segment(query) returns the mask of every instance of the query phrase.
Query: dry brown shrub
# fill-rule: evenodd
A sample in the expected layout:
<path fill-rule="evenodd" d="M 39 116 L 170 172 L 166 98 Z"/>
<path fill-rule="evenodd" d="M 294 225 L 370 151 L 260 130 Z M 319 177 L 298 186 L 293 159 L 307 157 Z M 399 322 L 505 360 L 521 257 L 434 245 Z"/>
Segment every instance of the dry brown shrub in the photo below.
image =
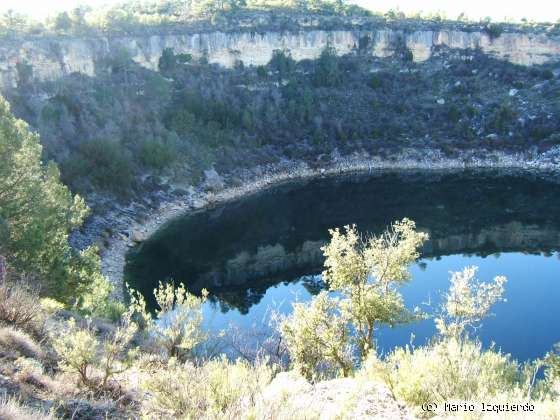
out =
<path fill-rule="evenodd" d="M 44 356 L 42 349 L 32 337 L 26 333 L 11 327 L 0 327 L 0 349 L 9 352 L 13 352 L 21 356 L 34 359 L 42 359 Z"/>
<path fill-rule="evenodd" d="M 27 332 L 37 337 L 43 335 L 43 330 L 45 315 L 39 300 L 39 292 L 38 288 L 32 286 L 33 282 L 30 277 L 17 275 L 8 268 L 0 255 L 0 324 L 5 324 L 14 326 Z"/>
<path fill-rule="evenodd" d="M 46 413 L 24 406 L 15 399 L 0 398 L 0 419 L 5 420 L 54 420 L 54 417 Z"/>

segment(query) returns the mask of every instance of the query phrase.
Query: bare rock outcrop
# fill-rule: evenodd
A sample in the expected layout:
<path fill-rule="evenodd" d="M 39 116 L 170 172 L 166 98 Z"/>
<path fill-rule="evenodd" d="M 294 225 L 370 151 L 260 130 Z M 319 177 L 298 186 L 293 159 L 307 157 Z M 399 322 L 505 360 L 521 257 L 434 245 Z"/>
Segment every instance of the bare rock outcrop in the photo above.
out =
<path fill-rule="evenodd" d="M 293 372 L 285 372 L 278 375 L 264 391 L 261 403 L 274 418 L 281 419 L 298 419 L 302 418 L 327 420 L 336 419 L 389 419 L 394 420 L 415 418 L 408 409 L 400 405 L 392 396 L 389 390 L 383 384 L 351 378 L 341 378 L 322 382 L 312 385 L 303 378 Z"/>

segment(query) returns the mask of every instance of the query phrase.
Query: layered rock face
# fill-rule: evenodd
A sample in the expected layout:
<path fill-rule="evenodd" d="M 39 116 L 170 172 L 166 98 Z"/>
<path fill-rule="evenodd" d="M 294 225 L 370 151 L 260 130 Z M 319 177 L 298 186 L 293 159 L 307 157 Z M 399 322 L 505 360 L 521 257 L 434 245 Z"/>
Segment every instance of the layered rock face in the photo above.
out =
<path fill-rule="evenodd" d="M 18 69 L 23 63 L 32 66 L 33 76 L 39 81 L 52 80 L 73 72 L 94 76 L 99 65 L 104 59 L 124 48 L 128 50 L 135 62 L 152 70 L 157 70 L 159 58 L 165 48 L 172 48 L 175 53 L 189 53 L 195 58 L 206 56 L 209 62 L 231 67 L 239 60 L 246 65 L 259 65 L 268 63 L 274 50 L 288 49 L 296 60 L 317 58 L 326 45 L 332 45 L 340 56 L 361 47 L 363 52 L 379 57 L 388 57 L 404 46 L 410 50 L 416 63 L 427 60 L 437 46 L 445 46 L 454 49 L 471 49 L 478 48 L 489 55 L 523 65 L 541 64 L 560 59 L 560 38 L 547 35 L 516 32 L 508 32 L 494 38 L 483 32 L 471 32 L 447 29 L 437 30 L 412 30 L 408 31 L 386 28 L 372 30 L 326 30 L 310 29 L 293 32 L 282 32 L 278 31 L 262 32 L 241 31 L 237 32 L 208 32 L 176 34 L 140 35 L 136 36 L 75 38 L 65 37 L 29 39 L 20 41 L 0 41 L 0 90 L 17 86 L 19 76 Z"/>

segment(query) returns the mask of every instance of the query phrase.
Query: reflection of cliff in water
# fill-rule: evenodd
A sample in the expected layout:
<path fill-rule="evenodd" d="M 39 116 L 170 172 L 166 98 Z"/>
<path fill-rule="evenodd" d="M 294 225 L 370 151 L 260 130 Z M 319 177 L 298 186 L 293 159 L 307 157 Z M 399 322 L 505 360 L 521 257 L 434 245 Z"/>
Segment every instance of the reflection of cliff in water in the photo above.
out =
<path fill-rule="evenodd" d="M 328 239 L 328 228 L 356 223 L 360 231 L 378 233 L 391 221 L 405 217 L 415 220 L 419 228 L 430 233 L 430 240 L 423 249 L 424 257 L 463 253 L 484 254 L 509 251 L 537 252 L 560 249 L 560 184 L 533 176 L 516 174 L 502 175 L 490 173 L 483 174 L 461 173 L 384 173 L 378 175 L 323 179 L 287 185 L 175 221 L 131 253 L 126 274 L 132 285 L 145 293 L 150 291 L 158 280 L 170 278 L 185 282 L 192 291 L 208 288 L 224 309 L 231 305 L 244 311 L 257 302 L 271 285 L 321 271 L 322 261 L 321 245 Z"/>

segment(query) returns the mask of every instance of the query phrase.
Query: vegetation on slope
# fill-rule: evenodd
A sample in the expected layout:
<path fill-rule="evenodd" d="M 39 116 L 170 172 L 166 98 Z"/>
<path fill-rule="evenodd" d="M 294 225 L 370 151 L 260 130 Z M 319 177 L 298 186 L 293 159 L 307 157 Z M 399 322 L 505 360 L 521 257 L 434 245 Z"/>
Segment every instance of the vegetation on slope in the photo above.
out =
<path fill-rule="evenodd" d="M 435 319 L 439 332 L 432 342 L 420 347 L 398 348 L 384 358 L 377 354 L 374 335 L 380 326 L 409 322 L 428 315 L 408 311 L 398 291 L 399 284 L 411 280 L 407 268 L 418 256 L 417 249 L 426 236 L 415 231 L 414 223 L 406 219 L 394 224 L 381 236 L 363 238 L 353 227 L 331 232 L 331 241 L 323 248 L 326 258 L 324 277 L 332 292 L 322 292 L 306 304 L 296 303 L 292 314 L 280 320 L 273 347 L 263 347 L 252 358 L 243 352 L 227 357 L 221 353 L 230 339 L 228 330 L 214 338 L 201 329 L 203 299 L 186 294 L 184 287 L 162 284 L 154 291 L 159 308 L 154 315 L 148 314 L 143 296 L 130 290 L 131 304 L 117 323 L 112 324 L 97 318 L 83 318 L 48 299 L 37 305 L 37 295 L 17 279 L 1 274 L 0 293 L 3 297 L 0 318 L 0 386 L 6 390 L 9 399 L 0 400 L 0 412 L 22 417 L 69 418 L 129 417 L 198 419 L 241 418 L 319 418 L 325 408 L 314 393 L 344 394 L 344 402 L 334 396 L 328 409 L 343 418 L 352 418 L 365 406 L 370 411 L 394 418 L 406 415 L 390 398 L 404 402 L 420 416 L 434 415 L 422 409 L 424 404 L 457 401 L 484 402 L 488 404 L 520 404 L 519 414 L 507 413 L 508 418 L 527 416 L 528 406 L 536 417 L 558 416 L 559 378 L 558 353 L 550 352 L 544 359 L 522 365 L 494 348 L 484 349 L 472 333 L 503 294 L 505 278 L 497 277 L 490 283 L 479 283 L 473 267 L 453 274 L 447 300 Z M 475 419 L 483 417 L 479 412 L 468 415 Z M 537 379 L 537 372 L 544 369 L 544 378 Z M 311 386 L 301 375 L 316 384 Z"/>
<path fill-rule="evenodd" d="M 0 17 L 0 36 L 9 37 L 25 35 L 29 36 L 60 35 L 89 35 L 102 32 L 117 33 L 135 33 L 153 28 L 163 28 L 172 29 L 187 23 L 196 27 L 196 23 L 214 26 L 224 26 L 229 19 L 237 20 L 262 15 L 266 19 L 269 14 L 277 14 L 284 25 L 289 23 L 289 17 L 299 14 L 311 16 L 370 16 L 369 12 L 355 5 L 348 4 L 345 0 L 198 0 L 155 0 L 145 1 L 131 0 L 95 8 L 87 6 L 79 6 L 70 11 L 61 12 L 43 21 L 37 21 L 9 10 Z"/>
<path fill-rule="evenodd" d="M 54 164 L 41 164 L 38 137 L 29 132 L 26 125 L 12 116 L 4 100 L 0 117 L 0 148 L 2 199 L 0 208 L 3 230 L 0 267 L 0 385 L 8 395 L 0 401 L 0 411 L 4 416 L 45 418 L 96 417 L 128 418 L 139 415 L 162 418 L 274 418 L 290 416 L 319 417 L 322 408 L 305 403 L 305 411 L 296 408 L 311 391 L 302 376 L 322 387 L 343 387 L 355 403 L 335 408 L 342 417 L 353 417 L 366 388 L 370 399 L 382 398 L 383 390 L 370 384 L 384 382 L 394 397 L 425 415 L 422 404 L 455 400 L 532 403 L 540 415 L 558 415 L 559 379 L 559 355 L 553 351 L 544 359 L 522 365 L 492 348 L 484 350 L 470 331 L 486 317 L 493 303 L 501 299 L 506 279 L 498 276 L 493 283 L 478 283 L 473 267 L 453 275 L 446 305 L 435 318 L 439 333 L 430 344 L 415 348 L 399 348 L 384 358 L 376 352 L 376 332 L 380 326 L 407 323 L 428 315 L 407 309 L 397 288 L 411 279 L 407 267 L 418 258 L 417 250 L 427 236 L 416 231 L 413 221 L 405 219 L 392 225 L 382 236 L 362 238 L 354 227 L 331 231 L 331 241 L 322 249 L 326 258 L 323 276 L 330 290 L 321 292 L 307 304 L 295 303 L 293 314 L 278 321 L 278 330 L 258 352 L 247 352 L 231 330 L 214 337 L 202 330 L 202 306 L 205 299 L 189 295 L 183 285 L 162 284 L 153 292 L 159 308 L 154 315 L 147 312 L 144 297 L 131 289 L 128 308 L 119 308 L 107 301 L 110 287 L 98 270 L 95 249 L 78 254 L 67 245 L 68 232 L 79 224 L 87 209 L 79 197 L 73 197 L 60 182 Z M 225 349 L 236 349 L 244 360 L 225 357 Z M 347 376 L 352 382 L 317 382 Z M 303 389 L 297 396 L 277 389 Z M 537 371 L 545 368 L 544 378 L 537 380 Z M 396 404 L 390 416 L 402 415 Z M 282 376 L 280 372 L 292 368 L 292 376 Z M 115 324 L 90 315 L 114 319 Z"/>
<path fill-rule="evenodd" d="M 115 4 L 92 8 L 83 4 L 69 11 L 59 12 L 40 22 L 9 10 L 0 17 L 0 37 L 9 38 L 20 36 L 34 37 L 47 36 L 85 36 L 103 33 L 116 34 L 137 34 L 152 31 L 185 29 L 186 24 L 190 29 L 203 30 L 217 29 L 224 30 L 239 30 L 242 26 L 246 30 L 260 30 L 273 28 L 277 30 L 299 30 L 311 27 L 329 29 L 344 27 L 362 28 L 387 25 L 403 28 L 440 28 L 444 26 L 469 31 L 484 31 L 492 38 L 497 38 L 505 31 L 537 31 L 552 35 L 560 33 L 560 24 L 531 22 L 523 18 L 521 24 L 506 22 L 493 23 L 489 16 L 476 22 L 463 13 L 456 17 L 447 16 L 441 12 L 424 13 L 420 11 L 406 15 L 403 11 L 391 9 L 383 13 L 373 13 L 346 0 L 147 0 L 126 0 Z"/>
<path fill-rule="evenodd" d="M 113 192 L 119 199 L 141 195 L 160 187 L 150 173 L 197 183 L 203 171 L 213 164 L 220 173 L 294 158 L 315 163 L 318 156 L 328 159 L 362 150 L 386 159 L 408 149 L 431 150 L 449 157 L 458 157 L 466 150 L 542 151 L 559 144 L 560 104 L 557 100 L 560 84 L 552 66 L 523 67 L 492 59 L 476 51 L 438 51 L 427 63 L 410 63 L 410 52 L 402 45 L 394 58 L 381 59 L 370 57 L 371 40 L 364 38 L 354 53 L 338 58 L 332 48 L 326 48 L 318 59 L 295 62 L 288 51 L 276 51 L 268 66 L 251 67 L 240 64 L 230 70 L 166 49 L 160 61 L 160 74 L 136 65 L 124 49 L 98 65 L 98 76 L 70 75 L 56 82 L 39 83 L 32 77 L 22 78 L 18 89 L 7 93 L 15 113 L 40 131 L 47 158 L 57 160 L 64 180 L 74 191 L 86 196 L 94 192 Z"/>
<path fill-rule="evenodd" d="M 45 294 L 55 297 L 71 307 L 90 312 L 100 311 L 103 304 L 94 300 L 106 298 L 111 291 L 107 281 L 100 273 L 100 262 L 94 247 L 79 252 L 69 246 L 68 238 L 71 231 L 81 225 L 89 210 L 81 197 L 75 196 L 60 182 L 58 169 L 54 163 L 43 164 L 41 160 L 41 148 L 38 135 L 30 132 L 26 123 L 13 117 L 6 101 L 0 97 L 0 272 L 7 277 L 8 273 L 16 277 L 26 277 Z"/>
<path fill-rule="evenodd" d="M 282 371 L 291 370 L 299 385 L 345 377 L 354 383 L 382 381 L 395 398 L 422 413 L 422 404 L 458 400 L 533 403 L 541 416 L 558 416 L 560 356 L 552 350 L 544 359 L 522 365 L 494 348 L 484 349 L 471 331 L 501 298 L 506 280 L 500 277 L 489 283 L 479 283 L 472 268 L 453 274 L 447 303 L 435 317 L 438 335 L 426 346 L 401 348 L 382 358 L 376 351 L 376 332 L 380 326 L 411 322 L 428 314 L 408 310 L 398 290 L 410 278 L 408 266 L 418 258 L 417 249 L 426 238 L 409 219 L 394 223 L 382 236 L 363 239 L 354 227 L 332 231 L 330 243 L 323 249 L 326 259 L 324 277 L 331 292 L 323 291 L 307 304 L 296 304 L 292 315 L 278 321 L 278 330 L 256 355 L 237 348 L 242 359 L 230 360 L 223 355 L 230 331 L 216 338 L 201 329 L 204 298 L 189 295 L 182 285 L 161 284 L 154 292 L 159 309 L 154 315 L 147 312 L 144 297 L 130 289 L 128 307 L 110 301 L 111 286 L 101 273 L 95 247 L 79 252 L 68 245 L 69 232 L 80 227 L 88 211 L 83 200 L 65 188 L 55 163 L 43 163 L 39 137 L 12 115 L 4 99 L 0 103 L 0 386 L 8 395 L 0 400 L 0 415 L 24 418 L 126 418 L 142 416 L 150 418 L 277 418 L 318 417 L 320 413 L 294 411 L 296 395 L 271 393 Z M 146 173 L 197 177 L 212 162 L 224 170 L 245 161 L 265 163 L 284 158 L 316 158 L 319 153 L 330 155 L 361 149 L 387 156 L 408 147 L 432 147 L 450 155 L 466 148 L 545 149 L 558 144 L 559 81 L 549 67 L 526 69 L 489 59 L 475 52 L 452 53 L 444 51 L 423 65 L 410 63 L 410 52 L 402 47 L 395 58 L 380 61 L 364 53 L 371 47 L 366 38 L 352 55 L 338 59 L 329 46 L 317 61 L 294 62 L 287 51 L 277 51 L 268 66 L 225 70 L 167 50 L 160 62 L 161 75 L 135 66 L 125 50 L 110 58 L 97 78 L 74 75 L 53 83 L 37 83 L 30 68 L 20 65 L 20 87 L 8 94 L 19 116 L 25 116 L 42 134 L 47 158 L 56 159 L 72 189 L 93 196 L 100 190 L 123 194 L 145 193 L 149 187 L 142 179 Z M 56 31 L 74 31 L 74 17 L 61 15 L 55 21 Z M 8 32 L 25 25 L 9 14 Z M 243 3 L 206 3 L 234 9 Z M 352 417 L 352 408 L 342 407 L 341 417 Z M 323 7 L 324 1 L 300 4 Z"/>

